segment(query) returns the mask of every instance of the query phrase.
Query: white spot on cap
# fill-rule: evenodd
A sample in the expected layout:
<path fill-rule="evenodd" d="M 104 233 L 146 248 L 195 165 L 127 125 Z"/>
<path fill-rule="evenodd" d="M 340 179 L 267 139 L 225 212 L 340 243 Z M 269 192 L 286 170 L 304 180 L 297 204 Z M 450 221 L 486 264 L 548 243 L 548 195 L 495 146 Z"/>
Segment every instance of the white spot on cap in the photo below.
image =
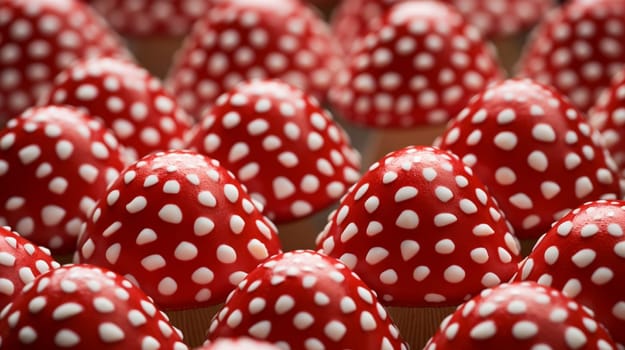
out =
<path fill-rule="evenodd" d="M 505 151 L 509 151 L 513 150 L 516 146 L 518 142 L 517 135 L 512 132 L 504 131 L 497 134 L 494 138 L 494 144 L 499 148 Z"/>
<path fill-rule="evenodd" d="M 66 210 L 61 207 L 54 205 L 49 205 L 42 208 L 41 215 L 42 220 L 45 226 L 54 226 L 60 223 L 66 215 Z"/>
<path fill-rule="evenodd" d="M 412 229 L 416 228 L 419 224 L 419 218 L 416 212 L 411 210 L 406 210 L 402 211 L 395 221 L 396 226 L 405 229 Z"/>
<path fill-rule="evenodd" d="M 156 240 L 157 239 L 157 235 L 155 231 L 151 229 L 147 228 L 145 228 L 141 230 L 136 239 L 136 244 L 138 245 L 142 245 L 150 243 Z"/>
<path fill-rule="evenodd" d="M 483 340 L 488 339 L 492 337 L 496 334 L 497 330 L 496 326 L 494 322 L 490 320 L 479 323 L 471 329 L 469 336 L 473 339 L 478 340 Z"/>
<path fill-rule="evenodd" d="M 164 277 L 159 283 L 157 287 L 159 293 L 163 295 L 168 296 L 175 294 L 178 288 L 178 286 L 175 280 L 170 277 Z"/>
<path fill-rule="evenodd" d="M 177 205 L 173 204 L 166 204 L 159 210 L 158 215 L 160 219 L 166 222 L 174 224 L 178 224 L 182 222 L 183 216 L 181 209 Z"/>
<path fill-rule="evenodd" d="M 237 255 L 235 250 L 230 246 L 229 245 L 221 244 L 217 249 L 217 259 L 221 262 L 225 264 L 231 264 L 237 261 Z"/>
<path fill-rule="evenodd" d="M 288 178 L 281 176 L 277 176 L 273 181 L 272 185 L 274 194 L 277 199 L 284 199 L 294 194 L 296 190 L 295 186 Z"/>
<path fill-rule="evenodd" d="M 574 349 L 579 349 L 583 347 L 587 342 L 587 338 L 581 330 L 575 327 L 568 327 L 565 331 L 565 341 L 569 348 Z"/>
<path fill-rule="evenodd" d="M 179 260 L 184 261 L 188 261 L 194 259 L 198 254 L 198 249 L 193 243 L 184 241 L 179 243 L 174 252 L 174 256 Z"/>
<path fill-rule="evenodd" d="M 22 164 L 27 165 L 35 161 L 41 154 L 41 148 L 37 145 L 30 145 L 21 149 L 18 153 L 18 155 Z"/>
<path fill-rule="evenodd" d="M 139 212 L 143 210 L 147 205 L 147 199 L 143 196 L 137 196 L 131 201 L 126 205 L 126 209 L 130 214 L 134 214 Z"/>
<path fill-rule="evenodd" d="M 370 312 L 366 311 L 363 311 L 360 316 L 360 324 L 363 331 L 368 332 L 375 330 L 377 328 L 377 324 L 373 316 Z"/>
<path fill-rule="evenodd" d="M 61 329 L 56 334 L 54 338 L 54 342 L 57 346 L 66 348 L 67 347 L 71 347 L 75 346 L 80 343 L 80 338 L 78 334 L 71 330 L 67 329 Z"/>
<path fill-rule="evenodd" d="M 57 321 L 64 320 L 74 316 L 80 314 L 84 309 L 80 304 L 72 302 L 68 302 L 60 305 L 54 310 L 52 314 L 52 318 Z"/>
<path fill-rule="evenodd" d="M 204 217 L 197 217 L 194 223 L 194 234 L 198 236 L 203 236 L 210 233 L 214 229 L 215 225 L 213 221 L 211 219 Z"/>
<path fill-rule="evenodd" d="M 268 336 L 271 331 L 271 322 L 266 320 L 257 323 L 252 326 L 248 329 L 248 333 L 251 335 L 260 339 L 264 339 Z"/>
<path fill-rule="evenodd" d="M 125 334 L 121 328 L 113 323 L 109 322 L 102 322 L 98 327 L 98 333 L 101 340 L 105 343 L 113 343 L 121 341 L 125 338 Z"/>
<path fill-rule="evenodd" d="M 532 135 L 535 140 L 550 143 L 556 141 L 556 135 L 555 131 L 551 125 L 543 123 L 540 123 L 535 125 L 532 129 Z"/>

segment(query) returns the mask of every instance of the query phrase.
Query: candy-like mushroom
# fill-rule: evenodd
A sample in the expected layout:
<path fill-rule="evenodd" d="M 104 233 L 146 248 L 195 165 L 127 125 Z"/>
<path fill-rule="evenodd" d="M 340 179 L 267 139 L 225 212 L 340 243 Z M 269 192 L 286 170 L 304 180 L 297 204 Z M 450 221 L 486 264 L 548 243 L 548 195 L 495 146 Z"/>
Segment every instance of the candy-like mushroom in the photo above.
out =
<path fill-rule="evenodd" d="M 216 0 L 90 0 L 91 5 L 106 19 L 113 28 L 123 36 L 128 46 L 142 66 L 158 77 L 164 77 L 169 69 L 175 52 L 180 46 L 183 40 L 191 30 L 193 24 L 206 13 Z"/>
<path fill-rule="evenodd" d="M 204 109 L 212 104 L 220 94 L 232 88 L 240 81 L 255 78 L 278 78 L 298 87 L 322 100 L 325 96 L 343 62 L 339 45 L 331 35 L 328 27 L 317 13 L 300 0 L 231 0 L 216 3 L 197 23 L 179 51 L 166 81 L 181 103 L 197 119 Z"/>
<path fill-rule="evenodd" d="M 443 321 L 439 330 L 424 349 L 429 350 L 461 350 L 482 349 L 486 350 L 505 349 L 517 350 L 532 349 L 548 349 L 571 350 L 581 349 L 596 350 L 614 350 L 618 348 L 605 328 L 588 308 L 566 296 L 556 289 L 539 285 L 533 282 L 505 284 L 486 290 L 462 305 L 451 315 Z"/>
<path fill-rule="evenodd" d="M 35 245 L 9 228 L 9 227 L 0 227 L 0 310 L 8 305 L 13 299 L 22 289 L 25 285 L 31 282 L 39 275 L 60 266 L 51 256 L 50 252 L 47 248 Z"/>
<path fill-rule="evenodd" d="M 193 133 L 187 146 L 218 160 L 225 167 L 234 173 L 247 188 L 254 199 L 263 204 L 265 214 L 277 224 L 296 220 L 315 213 L 337 201 L 359 177 L 360 161 L 358 151 L 351 146 L 347 133 L 332 118 L 331 114 L 320 106 L 316 99 L 298 89 L 277 80 L 256 80 L 240 84 L 219 98 L 216 104 L 206 113 Z"/>
<path fill-rule="evenodd" d="M 148 296 L 128 280 L 109 270 L 87 265 L 67 265 L 40 275 L 32 282 L 26 286 L 0 314 L 0 349 L 65 349 L 69 348 L 98 350 L 111 349 L 160 349 L 183 350 L 189 349 L 182 341 L 182 337 L 178 330 L 171 326 L 166 316 L 159 311 Z"/>
<path fill-rule="evenodd" d="M 377 300 L 376 294 L 358 277 L 339 260 L 312 251 L 298 250 L 274 256 L 253 270 L 248 275 L 230 295 L 223 308 L 215 317 L 209 329 L 208 341 L 224 337 L 246 336 L 272 343 L 282 349 L 389 349 L 407 349 L 387 312 Z"/>
<path fill-rule="evenodd" d="M 81 107 L 93 116 L 102 120 L 113 132 L 117 138 L 134 159 L 140 158 L 151 152 L 182 148 L 183 139 L 193 121 L 179 105 L 172 94 L 163 87 L 160 81 L 143 68 L 125 60 L 110 58 L 93 58 L 76 62 L 72 66 L 60 73 L 56 78 L 49 94 L 39 102 L 43 105 L 50 104 L 60 104 Z"/>
<path fill-rule="evenodd" d="M 54 254 L 73 254 L 82 224 L 86 221 L 96 203 L 106 192 L 106 188 L 119 174 L 126 164 L 122 149 L 113 134 L 94 118 L 76 108 L 64 106 L 48 106 L 28 109 L 19 117 L 11 119 L 5 128 L 0 131 L 0 191 L 0 224 L 9 226 L 34 243 L 50 248 Z"/>
<path fill-rule="evenodd" d="M 601 133 L 605 147 L 607 148 L 619 168 L 621 175 L 624 175 L 625 161 L 625 129 L 623 126 L 625 122 L 625 69 L 622 69 L 613 79 L 609 87 L 604 89 L 602 93 L 588 113 L 588 123 Z"/>
<path fill-rule="evenodd" d="M 516 270 L 516 264 L 520 260 L 518 243 L 500 209 L 478 177 L 452 153 L 425 146 L 405 148 L 389 154 L 373 165 L 350 190 L 330 217 L 328 224 L 318 239 L 318 248 L 324 253 L 340 259 L 364 279 L 378 294 L 383 302 L 388 305 L 415 306 L 458 305 L 468 295 L 473 295 L 484 289 L 508 280 Z"/>
<path fill-rule="evenodd" d="M 592 106 L 603 89 L 609 85 L 612 77 L 620 71 L 625 63 L 625 9 L 625 3 L 621 1 L 607 0 L 578 0 L 567 2 L 548 14 L 540 26 L 528 40 L 523 56 L 518 64 L 518 72 L 520 76 L 532 78 L 542 83 L 553 86 L 572 100 L 579 109 L 585 112 Z"/>
<path fill-rule="evenodd" d="M 171 151 L 150 154 L 126 168 L 99 202 L 79 239 L 77 254 L 78 261 L 104 266 L 125 275 L 134 281 L 164 309 L 183 309 L 217 304 L 223 301 L 232 288 L 238 284 L 252 268 L 270 256 L 279 252 L 280 247 L 273 224 L 261 214 L 237 179 L 215 160 L 190 151 Z"/>
<path fill-rule="evenodd" d="M 538 241 L 529 255 L 520 265 L 515 280 L 525 280 L 536 281 L 540 284 L 562 290 L 565 295 L 592 309 L 595 313 L 597 319 L 606 326 L 621 348 L 625 346 L 625 335 L 622 331 L 625 327 L 625 297 L 621 291 L 621 287 L 625 282 L 625 201 L 598 201 L 584 203 L 556 222 L 550 230 Z"/>
<path fill-rule="evenodd" d="M 281 350 L 280 348 L 274 345 L 267 342 L 248 337 L 239 337 L 235 338 L 219 338 L 214 341 L 204 345 L 194 350 L 248 350 L 252 349 L 259 350 Z"/>
<path fill-rule="evenodd" d="M 486 37 L 501 37 L 513 35 L 528 29 L 538 22 L 547 10 L 554 5 L 555 0 L 441 0 L 456 7 L 461 14 Z M 356 38 L 366 32 L 367 26 L 393 4 L 406 0 L 342 0 L 331 17 L 332 28 L 345 50 L 349 52 Z"/>
<path fill-rule="evenodd" d="M 346 194 L 330 217 L 328 224 L 317 240 L 318 251 L 342 260 L 360 276 L 380 297 L 382 303 L 395 307 L 390 310 L 411 347 L 421 348 L 446 313 L 446 306 L 456 306 L 485 288 L 494 286 L 511 278 L 520 259 L 518 242 L 497 204 L 477 176 L 452 153 L 425 146 L 415 146 L 395 151 L 373 164 L 358 182 Z"/>
<path fill-rule="evenodd" d="M 397 3 L 389 8 L 357 41 L 347 57 L 347 65 L 330 92 L 330 100 L 341 116 L 354 123 L 375 127 L 387 127 L 401 128 L 442 124 L 459 112 L 470 97 L 501 77 L 498 64 L 477 30 L 468 25 L 460 13 L 451 6 L 436 1 L 412 1 Z"/>
<path fill-rule="evenodd" d="M 102 14 L 114 29 L 126 36 L 147 38 L 157 36 L 184 36 L 189 32 L 194 22 L 206 13 L 215 0 L 134 0 L 130 2 L 123 0 L 90 0 L 91 5 Z"/>
<path fill-rule="evenodd" d="M 516 236 L 523 239 L 536 239 L 548 229 L 552 223 L 580 204 L 590 200 L 602 198 L 611 199 L 620 198 L 621 192 L 616 164 L 601 143 L 599 134 L 587 123 L 583 114 L 567 99 L 552 88 L 527 79 L 514 79 L 495 84 L 476 96 L 458 116 L 447 127 L 437 144 L 461 157 L 486 184 L 515 229 Z"/>
<path fill-rule="evenodd" d="M 79 239 L 76 261 L 104 266 L 122 274 L 136 283 L 162 308 L 169 313 L 173 323 L 184 331 L 190 345 L 200 345 L 215 307 L 223 302 L 229 292 L 258 264 L 281 250 L 275 227 L 260 211 L 238 180 L 215 160 L 190 151 L 171 151 L 150 154 L 126 168 L 98 204 Z"/>
<path fill-rule="evenodd" d="M 83 2 L 78 0 L 8 0 L 0 2 L 0 126 L 4 125 L 8 119 L 16 116 L 35 103 L 49 88 L 55 76 L 61 71 L 71 65 L 74 60 L 87 57 L 108 56 L 131 57 L 119 39 L 99 15 Z"/>

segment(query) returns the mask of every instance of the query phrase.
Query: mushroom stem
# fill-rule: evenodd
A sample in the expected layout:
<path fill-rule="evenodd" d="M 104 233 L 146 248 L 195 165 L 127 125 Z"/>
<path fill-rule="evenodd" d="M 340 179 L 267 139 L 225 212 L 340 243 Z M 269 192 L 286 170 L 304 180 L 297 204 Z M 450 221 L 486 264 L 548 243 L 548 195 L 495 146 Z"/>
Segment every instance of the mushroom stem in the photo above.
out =
<path fill-rule="evenodd" d="M 317 236 L 322 230 L 327 221 L 328 214 L 332 209 L 327 209 L 311 216 L 292 222 L 278 224 L 278 233 L 283 251 L 291 251 L 301 249 L 315 249 L 315 241 Z"/>
<path fill-rule="evenodd" d="M 128 46 L 141 66 L 145 68 L 158 78 L 163 79 L 166 75 L 172 62 L 173 54 L 181 45 L 183 38 L 174 36 L 170 37 L 163 37 L 159 36 L 149 37 L 133 37 L 127 36 L 125 39 Z"/>
<path fill-rule="evenodd" d="M 403 338 L 409 345 L 411 349 L 423 349 L 429 339 L 436 332 L 444 318 L 455 311 L 456 307 L 452 306 L 444 307 L 398 307 L 395 306 L 386 308 L 395 323 L 398 327 Z"/>
<path fill-rule="evenodd" d="M 497 54 L 497 56 L 501 64 L 508 76 L 514 76 L 517 62 L 522 52 L 523 47 L 527 37 L 528 33 L 524 32 L 504 37 L 496 37 L 491 39 L 492 44 L 493 44 Z"/>
<path fill-rule="evenodd" d="M 164 311 L 169 316 L 171 324 L 180 330 L 184 336 L 184 343 L 191 347 L 201 346 L 206 339 L 206 334 L 212 318 L 223 307 L 222 303 L 217 305 L 183 310 L 176 310 Z"/>
<path fill-rule="evenodd" d="M 442 134 L 445 125 L 425 125 L 417 128 L 405 129 L 394 129 L 372 130 L 367 137 L 363 150 L 363 164 L 365 168 L 372 164 L 390 152 L 398 150 L 407 146 L 420 145 L 432 145 L 435 138 Z"/>
<path fill-rule="evenodd" d="M 521 248 L 521 256 L 524 257 L 529 256 L 537 241 L 537 239 L 522 239 L 520 240 Z"/>

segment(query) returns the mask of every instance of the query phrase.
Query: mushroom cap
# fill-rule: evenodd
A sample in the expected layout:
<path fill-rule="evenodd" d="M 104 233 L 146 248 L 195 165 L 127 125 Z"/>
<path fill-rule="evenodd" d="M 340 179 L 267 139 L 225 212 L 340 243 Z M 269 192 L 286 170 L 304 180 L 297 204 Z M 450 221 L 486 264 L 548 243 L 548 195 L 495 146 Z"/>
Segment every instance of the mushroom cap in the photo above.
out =
<path fill-rule="evenodd" d="M 98 350 L 103 349 L 164 349 L 183 350 L 187 349 L 177 329 L 170 325 L 166 315 L 160 312 L 144 292 L 127 280 L 109 270 L 87 265 L 67 265 L 40 275 L 23 289 L 21 293 L 0 313 L 0 349 L 59 349 L 74 348 Z"/>
<path fill-rule="evenodd" d="M 219 98 L 216 104 L 205 115 L 192 134 L 187 146 L 220 161 L 222 165 L 234 173 L 247 188 L 254 199 L 263 204 L 266 215 L 276 223 L 296 220 L 319 211 L 338 200 L 351 185 L 359 178 L 360 158 L 358 151 L 352 147 L 347 133 L 333 120 L 332 115 L 318 104 L 317 100 L 298 89 L 277 80 L 265 81 L 254 80 L 242 83 Z"/>
<path fill-rule="evenodd" d="M 398 330 L 383 307 L 378 302 L 375 293 L 340 261 L 317 252 L 297 250 L 273 256 L 253 270 L 229 296 L 223 308 L 213 319 L 208 335 L 209 341 L 223 337 L 247 336 L 272 343 L 281 348 L 300 349 L 320 348 L 333 349 L 408 349 L 401 339 Z"/>
<path fill-rule="evenodd" d="M 49 88 L 54 77 L 79 57 L 111 56 L 130 57 L 129 53 L 123 46 L 120 40 L 99 15 L 83 2 L 78 0 L 5 0 L 0 3 L 0 53 L 0 126 L 29 107 L 34 106 L 37 101 Z"/>
<path fill-rule="evenodd" d="M 545 12 L 555 4 L 556 0 L 473 0 L 469 1 L 463 0 L 439 0 L 454 6 L 465 17 L 468 22 L 479 30 L 484 37 L 491 37 L 510 36 L 528 29 L 541 20 Z M 383 14 L 385 10 L 394 4 L 406 0 L 343 0 L 337 6 L 331 17 L 331 27 L 345 51 L 349 52 L 356 38 L 364 33 L 371 22 Z"/>
<path fill-rule="evenodd" d="M 346 60 L 346 67 L 336 79 L 336 83 L 330 90 L 329 99 L 339 115 L 353 123 L 374 127 L 414 127 L 426 124 L 443 124 L 460 111 L 471 96 L 485 88 L 489 83 L 499 80 L 502 72 L 493 52 L 486 44 L 476 29 L 468 25 L 460 13 L 454 8 L 443 3 L 431 1 L 398 2 L 383 13 L 376 25 L 372 24 L 356 41 Z"/>
<path fill-rule="evenodd" d="M 208 344 L 206 344 L 199 348 L 194 350 L 247 350 L 251 349 L 260 350 L 280 350 L 280 348 L 276 346 L 266 342 L 247 337 L 239 337 L 235 338 L 220 338 Z"/>
<path fill-rule="evenodd" d="M 340 259 L 356 272 L 379 295 L 385 304 L 401 306 L 431 306 L 456 305 L 485 288 L 507 281 L 514 274 L 519 259 L 519 244 L 497 204 L 477 176 L 452 153 L 425 146 L 414 146 L 392 152 L 370 167 L 357 184 L 353 186 L 330 216 L 329 222 L 317 240 L 317 247 L 321 252 Z"/>
<path fill-rule="evenodd" d="M 127 36 L 148 37 L 173 37 L 187 35 L 195 21 L 205 14 L 216 0 L 134 0 L 130 2 L 126 0 L 91 0 L 91 5 L 103 15 L 115 30 Z"/>
<path fill-rule="evenodd" d="M 523 56 L 518 64 L 518 75 L 531 78 L 548 85 L 552 85 L 568 97 L 581 111 L 586 112 L 594 103 L 603 89 L 610 85 L 611 78 L 620 71 L 625 61 L 625 29 L 625 2 L 612 0 L 579 0 L 570 1 L 551 11 L 527 42 Z"/>
<path fill-rule="evenodd" d="M 82 223 L 86 221 L 97 201 L 105 194 L 107 185 L 116 178 L 125 165 L 122 149 L 111 132 L 89 115 L 75 108 L 66 106 L 47 106 L 30 108 L 17 118 L 11 119 L 5 128 L 0 131 L 0 182 L 6 185 L 0 186 L 0 225 L 10 225 L 23 236 L 36 244 L 45 246 L 58 254 L 73 253 Z"/>
<path fill-rule="evenodd" d="M 608 88 L 604 89 L 602 93 L 588 113 L 588 123 L 601 133 L 605 147 L 608 149 L 620 170 L 621 175 L 625 174 L 623 171 L 625 167 L 625 128 L 623 128 L 625 113 L 625 89 L 625 69 L 622 69 L 614 78 Z"/>
<path fill-rule="evenodd" d="M 35 277 L 50 270 L 61 266 L 50 256 L 50 252 L 47 248 L 34 245 L 28 240 L 13 231 L 8 227 L 0 227 L 0 310 L 9 304 L 22 289 L 25 285 L 33 281 Z"/>
<path fill-rule="evenodd" d="M 622 232 L 625 228 L 625 201 L 594 201 L 583 204 L 555 222 L 552 228 L 538 241 L 529 255 L 520 265 L 515 280 L 529 280 L 561 290 L 567 295 L 595 311 L 596 316 L 608 329 L 616 341 L 625 347 L 625 336 L 622 331 L 625 327 L 625 297 L 621 291 L 625 281 L 625 236 Z"/>
<path fill-rule="evenodd" d="M 504 37 L 522 33 L 541 21 L 547 11 L 548 11 L 557 4 L 557 0 L 480 0 L 476 1 L 456 0 L 444 0 L 454 5 L 466 17 L 468 22 L 478 28 L 484 37 Z"/>
<path fill-rule="evenodd" d="M 223 301 L 229 292 L 244 278 L 248 271 L 270 256 L 281 251 L 274 225 L 260 213 L 239 181 L 215 160 L 189 151 L 170 151 L 150 154 L 126 168 L 98 204 L 79 239 L 76 261 L 107 267 L 133 280 L 164 309 L 187 309 L 218 304 Z"/>
<path fill-rule="evenodd" d="M 462 305 L 442 322 L 440 329 L 425 346 L 425 350 L 512 349 L 559 349 L 563 350 L 582 349 L 592 349 L 603 350 L 616 349 L 616 345 L 605 328 L 590 310 L 557 290 L 531 282 L 504 284 L 483 291 L 480 295 L 473 298 Z"/>
<path fill-rule="evenodd" d="M 616 164 L 601 143 L 599 134 L 586 121 L 585 117 L 568 100 L 552 88 L 527 79 L 511 79 L 491 86 L 471 100 L 464 110 L 448 125 L 436 145 L 460 156 L 467 165 L 471 166 L 487 186 L 514 227 L 516 235 L 520 238 L 536 238 L 548 230 L 551 223 L 585 201 L 602 198 L 611 199 L 619 198 L 621 194 Z"/>
<path fill-rule="evenodd" d="M 283 80 L 323 100 L 343 62 L 341 49 L 331 34 L 328 26 L 317 13 L 300 0 L 231 0 L 217 3 L 198 21 L 177 54 L 167 79 L 167 84 L 178 98 L 181 105 L 197 118 L 205 108 L 213 104 L 218 96 L 231 89 L 240 81 L 255 78 L 275 78 Z"/>
<path fill-rule="evenodd" d="M 42 100 L 42 104 L 61 104 L 82 107 L 92 115 L 99 118 L 113 131 L 115 135 L 135 160 L 151 152 L 182 148 L 182 139 L 191 126 L 192 120 L 178 104 L 173 95 L 164 89 L 160 81 L 144 69 L 129 61 L 106 57 L 99 57 L 77 61 L 57 76 L 49 94 Z"/>

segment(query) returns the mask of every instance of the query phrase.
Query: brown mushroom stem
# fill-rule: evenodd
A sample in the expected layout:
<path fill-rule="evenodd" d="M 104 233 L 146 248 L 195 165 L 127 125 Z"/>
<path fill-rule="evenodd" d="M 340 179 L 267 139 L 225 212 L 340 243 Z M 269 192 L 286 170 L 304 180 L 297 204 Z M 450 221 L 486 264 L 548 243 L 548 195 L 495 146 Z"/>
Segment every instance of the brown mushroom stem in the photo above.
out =
<path fill-rule="evenodd" d="M 530 254 L 534 247 L 538 239 L 534 238 L 530 239 L 522 239 L 520 240 L 521 248 L 521 255 L 522 257 L 526 257 Z"/>
<path fill-rule="evenodd" d="M 180 46 L 183 39 L 180 37 L 164 37 L 157 36 L 153 37 L 125 37 L 128 46 L 141 66 L 145 68 L 155 76 L 162 79 L 165 77 L 171 65 L 175 53 Z"/>
<path fill-rule="evenodd" d="M 180 330 L 183 334 L 185 343 L 191 347 L 196 347 L 201 345 L 206 339 L 207 332 L 209 328 L 211 320 L 216 313 L 224 306 L 220 304 L 219 305 L 183 310 L 176 310 L 166 311 L 165 313 L 169 316 L 171 324 Z"/>
<path fill-rule="evenodd" d="M 61 254 L 53 255 L 54 260 L 58 262 L 59 264 L 63 265 L 72 264 L 73 262 L 74 255 L 73 253 L 71 254 Z"/>
<path fill-rule="evenodd" d="M 387 307 L 390 316 L 399 329 L 400 333 L 405 341 L 408 343 L 411 349 L 423 349 L 430 337 L 435 334 L 441 323 L 444 318 L 455 311 L 457 307 L 448 307 Z"/>
<path fill-rule="evenodd" d="M 429 125 L 411 129 L 397 129 L 379 130 L 371 131 L 368 136 L 365 144 L 363 148 L 363 164 L 365 168 L 377 161 L 390 152 L 409 146 L 416 145 L 431 145 L 435 139 L 443 132 L 445 125 Z"/>
<path fill-rule="evenodd" d="M 491 39 L 496 51 L 499 60 L 501 64 L 508 76 L 513 76 L 515 71 L 515 67 L 522 53 L 523 46 L 527 36 L 527 33 L 523 32 L 521 33 L 509 36 L 495 38 Z"/>
<path fill-rule="evenodd" d="M 327 222 L 328 215 L 331 209 L 327 209 L 308 217 L 295 221 L 277 225 L 278 229 L 278 233 L 283 251 L 291 251 L 301 249 L 315 249 L 316 245 L 315 240 Z"/>

